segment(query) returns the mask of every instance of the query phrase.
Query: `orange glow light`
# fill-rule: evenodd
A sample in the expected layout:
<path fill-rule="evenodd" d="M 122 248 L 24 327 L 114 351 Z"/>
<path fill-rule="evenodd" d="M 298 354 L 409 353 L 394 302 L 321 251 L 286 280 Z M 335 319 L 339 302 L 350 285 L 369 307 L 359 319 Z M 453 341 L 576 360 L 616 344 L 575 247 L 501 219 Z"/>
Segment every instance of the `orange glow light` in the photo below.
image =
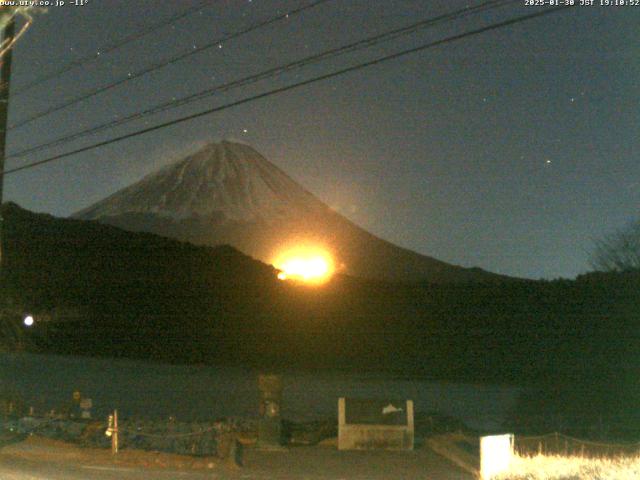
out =
<path fill-rule="evenodd" d="M 319 248 L 305 247 L 296 247 L 279 254 L 273 264 L 279 270 L 278 279 L 283 280 L 293 280 L 316 284 L 324 283 L 330 279 L 334 272 L 334 267 L 332 258 L 327 252 Z"/>

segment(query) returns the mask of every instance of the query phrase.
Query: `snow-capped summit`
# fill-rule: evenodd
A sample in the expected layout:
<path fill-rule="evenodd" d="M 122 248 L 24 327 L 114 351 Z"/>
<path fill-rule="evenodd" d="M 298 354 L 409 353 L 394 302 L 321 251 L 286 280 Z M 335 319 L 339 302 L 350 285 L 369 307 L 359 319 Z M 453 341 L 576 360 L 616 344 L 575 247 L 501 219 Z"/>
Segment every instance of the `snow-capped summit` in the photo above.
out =
<path fill-rule="evenodd" d="M 341 272 L 357 276 L 389 280 L 446 282 L 495 280 L 501 277 L 481 270 L 457 267 L 397 246 L 383 240 L 362 229 L 331 209 L 284 173 L 250 146 L 233 142 L 224 141 L 210 145 L 147 176 L 138 182 L 75 214 L 76 218 L 99 221 L 132 231 L 144 231 L 203 245 L 228 244 L 269 264 L 284 247 L 303 244 L 319 245 L 332 253 L 333 259 Z"/>
<path fill-rule="evenodd" d="M 326 206 L 251 147 L 244 144 L 223 141 L 219 143 L 210 144 L 193 154 L 169 165 L 75 215 L 80 218 L 92 218 L 109 217 L 126 213 L 153 214 L 178 220 L 215 215 L 234 222 L 264 222 L 269 224 L 311 213 L 318 213 L 326 210 Z"/>

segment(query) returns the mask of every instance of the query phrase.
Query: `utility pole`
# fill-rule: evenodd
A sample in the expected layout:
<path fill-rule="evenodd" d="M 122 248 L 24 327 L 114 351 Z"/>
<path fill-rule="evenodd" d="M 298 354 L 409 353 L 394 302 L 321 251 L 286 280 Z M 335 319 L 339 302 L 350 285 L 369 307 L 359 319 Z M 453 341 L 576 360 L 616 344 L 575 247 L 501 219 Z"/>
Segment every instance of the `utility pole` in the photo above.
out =
<path fill-rule="evenodd" d="M 1 63 L 0 70 L 0 271 L 2 267 L 4 254 L 2 245 L 3 241 L 3 226 L 2 207 L 3 199 L 4 169 L 6 150 L 7 126 L 9 103 L 10 84 L 12 55 L 12 48 L 8 48 L 3 58 L 0 58 Z M 15 33 L 15 17 L 12 17 L 4 27 L 2 33 L 2 41 L 11 46 Z"/>

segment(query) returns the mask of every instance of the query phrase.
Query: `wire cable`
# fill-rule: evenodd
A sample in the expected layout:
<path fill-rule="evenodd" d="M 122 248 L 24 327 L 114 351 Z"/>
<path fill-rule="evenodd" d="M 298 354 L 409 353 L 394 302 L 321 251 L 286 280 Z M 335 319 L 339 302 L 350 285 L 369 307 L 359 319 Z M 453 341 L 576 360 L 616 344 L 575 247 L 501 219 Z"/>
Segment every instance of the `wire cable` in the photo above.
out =
<path fill-rule="evenodd" d="M 277 75 L 335 57 L 373 46 L 414 32 L 423 28 L 432 26 L 445 21 L 450 21 L 481 12 L 519 2 L 519 0 L 492 0 L 473 7 L 468 7 L 435 17 L 431 17 L 401 28 L 396 29 L 371 37 L 279 66 L 268 69 L 259 73 L 220 85 L 174 100 L 162 103 L 141 112 L 137 112 L 112 121 L 77 132 L 66 135 L 37 146 L 30 147 L 13 153 L 5 157 L 9 159 L 21 157 L 56 146 L 60 146 L 88 135 L 112 128 L 155 114 L 195 102 L 222 92 L 226 92 L 233 89 L 252 84 Z"/>
<path fill-rule="evenodd" d="M 216 107 L 192 114 L 103 141 L 21 166 L 6 170 L 3 176 L 30 169 L 46 164 L 80 153 L 92 150 L 138 136 L 208 115 L 224 110 L 295 89 L 376 65 L 435 47 L 480 34 L 567 10 L 574 6 L 566 5 L 521 16 L 466 32 L 391 54 L 369 61 L 361 63 L 332 72 L 271 90 Z"/>
<path fill-rule="evenodd" d="M 166 26 L 173 24 L 186 17 L 199 12 L 207 8 L 217 0 L 205 0 L 198 5 L 188 9 L 175 16 L 149 26 L 139 31 L 133 33 L 123 38 L 116 43 L 108 44 L 97 49 L 96 52 L 74 60 L 65 64 L 58 69 L 49 73 L 43 75 L 28 83 L 13 90 L 12 95 L 17 96 L 41 84 L 58 77 L 65 73 L 97 59 L 122 47 L 156 31 Z"/>
<path fill-rule="evenodd" d="M 17 122 L 9 127 L 9 130 L 21 127 L 41 118 L 113 89 L 129 81 L 140 78 L 152 72 L 168 66 L 202 52 L 215 47 L 221 47 L 224 43 L 235 39 L 254 31 L 272 24 L 289 18 L 310 9 L 333 0 L 317 0 L 309 4 L 275 16 L 230 34 L 221 37 L 199 47 L 187 50 L 179 54 L 144 68 L 134 73 L 129 73 L 106 85 L 102 86 L 57 105 L 49 108 Z"/>

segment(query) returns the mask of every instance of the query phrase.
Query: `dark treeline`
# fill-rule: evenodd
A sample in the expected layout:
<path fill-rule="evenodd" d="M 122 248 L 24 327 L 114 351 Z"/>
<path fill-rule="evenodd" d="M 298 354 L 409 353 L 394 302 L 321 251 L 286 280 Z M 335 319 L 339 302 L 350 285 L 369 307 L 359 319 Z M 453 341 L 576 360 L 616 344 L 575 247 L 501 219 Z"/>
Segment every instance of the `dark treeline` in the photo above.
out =
<path fill-rule="evenodd" d="M 81 314 L 72 321 L 40 326 L 35 331 L 39 348 L 50 352 L 154 359 L 171 362 L 239 364 L 264 368 L 323 368 L 367 370 L 453 381 L 494 382 L 538 387 L 540 393 L 523 397 L 520 408 L 541 413 L 566 409 L 564 416 L 575 415 L 574 423 L 599 415 L 599 420 L 635 410 L 640 398 L 640 273 L 619 274 L 591 273 L 575 280 L 541 281 L 509 281 L 489 284 L 401 285 L 338 276 L 319 289 L 277 281 L 275 271 L 229 247 L 200 247 L 147 234 L 131 233 L 100 224 L 33 214 L 8 203 L 3 210 L 5 219 L 2 288 L 4 302 L 38 313 L 73 311 Z"/>

